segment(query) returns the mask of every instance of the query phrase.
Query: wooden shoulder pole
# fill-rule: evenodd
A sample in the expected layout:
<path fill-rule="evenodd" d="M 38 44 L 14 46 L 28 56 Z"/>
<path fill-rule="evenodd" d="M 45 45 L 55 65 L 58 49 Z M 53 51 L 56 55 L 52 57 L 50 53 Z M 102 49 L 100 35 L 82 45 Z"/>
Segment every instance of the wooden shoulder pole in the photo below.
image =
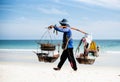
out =
<path fill-rule="evenodd" d="M 80 32 L 84 34 L 88 34 L 87 33 L 83 31 L 73 27 L 70 28 L 73 30 L 75 30 Z"/>

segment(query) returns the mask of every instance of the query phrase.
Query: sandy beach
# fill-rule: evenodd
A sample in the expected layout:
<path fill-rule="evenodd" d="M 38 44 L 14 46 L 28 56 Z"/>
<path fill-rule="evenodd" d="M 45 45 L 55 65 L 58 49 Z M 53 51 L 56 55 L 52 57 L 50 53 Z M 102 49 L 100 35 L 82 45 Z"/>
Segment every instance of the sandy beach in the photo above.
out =
<path fill-rule="evenodd" d="M 120 66 L 119 61 L 120 61 L 118 57 L 120 57 L 120 55 L 115 53 L 103 55 L 103 54 L 99 57 L 98 57 L 93 65 L 88 65 L 80 64 L 77 62 L 78 69 L 77 71 L 73 71 L 68 62 L 65 63 L 60 71 L 55 71 L 54 72 L 53 67 L 56 67 L 57 63 L 58 63 L 59 59 L 55 62 L 53 63 L 49 63 L 39 62 L 36 55 L 31 51 L 25 52 L 18 51 L 14 52 L 10 51 L 0 51 L 0 82 L 120 82 Z M 108 55 L 110 56 L 107 60 Z M 19 58 L 18 56 L 19 54 Z M 117 65 L 116 63 L 117 61 Z M 115 58 L 117 59 L 114 59 Z M 25 60 L 27 61 L 24 61 Z"/>
<path fill-rule="evenodd" d="M 120 82 L 120 0 L 62 0 L 0 0 L 0 82 Z M 64 64 L 60 70 L 59 69 L 66 58 L 67 56 L 70 60 L 67 59 Z M 76 61 L 76 65 L 74 61 L 73 52 Z M 58 65 L 60 60 L 60 56 L 61 58 L 61 63 Z M 87 56 L 88 53 L 91 58 Z M 83 62 L 85 64 L 79 64 Z M 77 64 L 77 70 L 75 69 Z M 62 57 L 60 55 L 63 53 Z M 59 67 L 57 70 L 57 65 Z M 73 71 L 72 66 L 74 69 Z M 98 55 L 99 52 L 99 57 Z"/>

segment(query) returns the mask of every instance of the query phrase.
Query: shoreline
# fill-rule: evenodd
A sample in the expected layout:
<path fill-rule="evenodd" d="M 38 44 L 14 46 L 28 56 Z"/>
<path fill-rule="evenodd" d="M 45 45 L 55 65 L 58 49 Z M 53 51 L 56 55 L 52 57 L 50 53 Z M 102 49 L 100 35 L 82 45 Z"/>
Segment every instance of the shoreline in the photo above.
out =
<path fill-rule="evenodd" d="M 38 59 L 37 55 L 32 51 L 34 50 L 22 50 L 14 51 L 14 48 L 13 50 L 9 49 L 7 51 L 5 50 L 1 50 L 0 48 L 0 62 L 26 62 L 30 63 L 28 62 L 34 63 L 38 63 L 39 62 Z M 100 66 L 98 65 L 103 66 L 115 66 L 120 67 L 120 63 L 117 62 L 120 62 L 119 57 L 120 59 L 120 53 L 110 53 L 112 52 L 107 53 L 103 53 L 99 52 L 99 57 L 97 57 L 94 64 L 92 65 L 95 65 Z M 60 56 L 55 62 L 56 63 L 60 62 L 59 61 Z M 75 58 L 76 58 L 78 54 L 73 56 L 75 56 Z M 60 54 L 61 56 L 61 51 Z M 77 60 L 76 61 L 78 64 Z"/>

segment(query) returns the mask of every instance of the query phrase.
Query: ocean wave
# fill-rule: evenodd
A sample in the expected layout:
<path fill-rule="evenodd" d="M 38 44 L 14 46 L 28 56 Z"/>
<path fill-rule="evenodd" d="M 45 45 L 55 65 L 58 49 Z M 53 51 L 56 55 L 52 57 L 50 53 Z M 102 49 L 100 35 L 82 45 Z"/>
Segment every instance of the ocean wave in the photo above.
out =
<path fill-rule="evenodd" d="M 120 54 L 120 51 L 106 51 L 106 53 L 111 53 L 116 54 Z"/>
<path fill-rule="evenodd" d="M 0 51 L 36 51 L 36 49 L 0 49 Z"/>

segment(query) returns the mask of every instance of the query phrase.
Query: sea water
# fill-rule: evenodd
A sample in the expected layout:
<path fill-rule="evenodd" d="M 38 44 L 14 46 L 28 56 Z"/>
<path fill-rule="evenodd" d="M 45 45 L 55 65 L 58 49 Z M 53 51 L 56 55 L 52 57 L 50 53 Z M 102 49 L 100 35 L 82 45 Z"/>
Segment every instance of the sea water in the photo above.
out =
<path fill-rule="evenodd" d="M 62 44 L 62 40 L 52 40 L 54 41 L 45 40 L 39 41 L 41 40 L 0 40 L 0 62 L 27 62 L 31 63 L 32 62 L 37 63 L 35 62 L 39 63 L 37 56 L 33 51 L 37 51 L 40 50 L 40 44 L 37 43 L 43 43 L 41 42 L 56 44 L 54 45 L 60 44 L 60 45 Z M 100 52 L 99 56 L 100 55 L 96 60 L 94 64 L 94 65 L 111 66 L 115 66 L 120 67 L 120 63 L 117 62 L 120 62 L 119 57 L 120 59 L 120 40 L 94 40 L 96 43 L 100 48 Z M 74 40 L 74 54 L 76 51 L 76 49 L 80 41 L 81 40 Z M 82 53 L 83 51 L 83 45 L 81 45 L 79 53 Z M 58 60 L 54 63 L 57 65 L 59 61 L 59 59 L 56 59 Z M 62 49 L 60 46 L 60 51 L 62 54 Z M 67 62 L 66 65 L 68 64 Z M 76 57 L 76 54 L 75 55 Z"/>
<path fill-rule="evenodd" d="M 0 40 L 0 50 L 25 50 L 23 51 L 27 50 L 25 51 L 31 50 L 35 50 L 39 48 L 39 46 L 38 42 L 41 42 L 39 40 Z M 100 47 L 100 51 L 103 53 L 120 53 L 120 40 L 94 40 L 99 47 Z M 62 40 L 54 40 L 50 42 L 50 43 L 58 45 L 56 44 L 59 44 L 61 45 L 62 44 Z M 74 40 L 74 49 L 75 51 L 77 47 L 80 41 L 81 40 Z M 47 40 L 43 40 L 42 42 L 48 42 L 49 43 L 49 41 Z M 83 50 L 83 47 L 80 47 L 80 50 Z"/>

